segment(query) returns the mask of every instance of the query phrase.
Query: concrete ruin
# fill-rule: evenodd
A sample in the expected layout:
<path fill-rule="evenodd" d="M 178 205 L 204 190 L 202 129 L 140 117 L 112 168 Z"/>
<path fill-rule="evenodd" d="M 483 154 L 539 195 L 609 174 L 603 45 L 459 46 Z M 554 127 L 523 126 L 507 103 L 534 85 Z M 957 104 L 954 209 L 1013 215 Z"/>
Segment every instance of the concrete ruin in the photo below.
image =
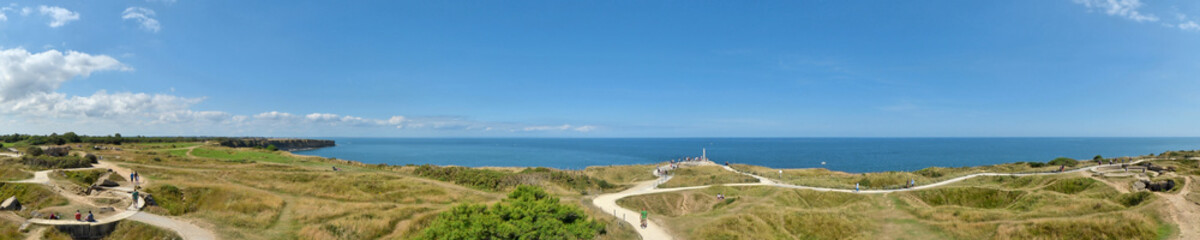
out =
<path fill-rule="evenodd" d="M 1162 181 L 1152 182 L 1148 180 L 1141 180 L 1134 182 L 1134 190 L 1147 190 L 1159 192 L 1172 190 L 1175 186 L 1175 182 L 1169 179 L 1168 180 Z"/>
<path fill-rule="evenodd" d="M 6 210 L 17 211 L 22 209 L 22 206 L 20 202 L 13 196 L 3 201 L 3 203 L 0 203 L 0 210 Z"/>

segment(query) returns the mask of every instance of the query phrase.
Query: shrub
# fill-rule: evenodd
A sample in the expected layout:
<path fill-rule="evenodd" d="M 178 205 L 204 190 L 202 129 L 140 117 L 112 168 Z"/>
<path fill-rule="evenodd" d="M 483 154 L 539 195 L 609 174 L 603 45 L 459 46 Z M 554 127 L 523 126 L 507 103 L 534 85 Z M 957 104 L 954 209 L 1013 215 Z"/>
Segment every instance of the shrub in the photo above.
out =
<path fill-rule="evenodd" d="M 559 199 L 539 188 L 527 185 L 521 185 L 508 195 L 508 198 L 491 206 L 471 204 L 458 205 L 439 215 L 416 239 L 591 239 L 599 234 L 603 234 L 604 224 L 588 218 L 582 210 L 570 205 L 559 204 Z"/>
<path fill-rule="evenodd" d="M 33 146 L 27 148 L 26 153 L 28 155 L 36 157 L 44 154 L 44 150 L 39 147 Z"/>
<path fill-rule="evenodd" d="M 499 191 L 523 184 L 534 184 L 542 181 L 563 186 L 578 191 L 584 191 L 596 187 L 603 189 L 617 187 L 605 181 L 592 178 L 582 174 L 578 174 L 541 167 L 537 168 L 528 168 L 518 173 L 505 172 L 493 170 L 451 166 L 453 167 L 441 167 L 426 164 L 417 167 L 413 172 L 418 176 L 440 180 L 484 190 Z"/>
<path fill-rule="evenodd" d="M 25 155 L 18 159 L 10 160 L 8 161 L 15 161 L 15 163 L 41 169 L 54 169 L 77 168 L 91 167 L 92 162 L 84 158 L 76 156 L 53 157 L 49 156 L 35 156 Z"/>
<path fill-rule="evenodd" d="M 64 175 L 66 179 L 81 186 L 86 187 L 90 186 L 98 180 L 100 176 L 104 174 L 107 171 L 98 169 L 96 170 L 66 171 L 59 171 Z"/>
<path fill-rule="evenodd" d="M 1048 162 L 1047 165 L 1056 166 L 1064 165 L 1068 167 L 1073 167 L 1077 165 L 1078 165 L 1078 161 L 1074 159 L 1070 158 L 1063 157 L 1059 157 Z"/>

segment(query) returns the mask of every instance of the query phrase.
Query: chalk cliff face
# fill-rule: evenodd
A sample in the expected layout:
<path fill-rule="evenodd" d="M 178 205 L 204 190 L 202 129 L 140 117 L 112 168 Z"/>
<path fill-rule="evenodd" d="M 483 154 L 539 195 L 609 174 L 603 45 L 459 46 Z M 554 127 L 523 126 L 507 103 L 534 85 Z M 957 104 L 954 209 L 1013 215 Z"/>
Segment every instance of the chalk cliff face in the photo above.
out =
<path fill-rule="evenodd" d="M 279 150 L 290 151 L 302 150 L 336 146 L 334 140 L 304 139 L 285 139 L 263 138 L 240 138 L 238 139 L 225 139 L 220 141 L 220 145 L 230 147 L 259 147 L 264 148 L 270 145 L 276 146 Z"/>

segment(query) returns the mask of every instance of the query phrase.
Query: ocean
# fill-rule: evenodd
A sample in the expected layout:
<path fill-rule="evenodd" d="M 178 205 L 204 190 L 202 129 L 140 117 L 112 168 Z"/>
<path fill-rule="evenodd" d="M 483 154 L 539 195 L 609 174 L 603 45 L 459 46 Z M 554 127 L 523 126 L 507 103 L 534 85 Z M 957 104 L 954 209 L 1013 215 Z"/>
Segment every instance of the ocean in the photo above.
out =
<path fill-rule="evenodd" d="M 708 158 L 719 163 L 725 162 L 758 165 L 776 168 L 827 168 L 833 170 L 851 172 L 906 171 L 936 166 L 943 167 L 975 166 L 1024 161 L 1045 162 L 1057 157 L 1089 159 L 1096 155 L 1111 157 L 1157 154 L 1170 150 L 1200 150 L 1200 138 L 582 138 L 322 138 L 336 141 L 338 146 L 295 153 L 364 162 L 372 164 L 383 163 L 391 165 L 420 164 L 449 165 L 475 167 L 482 166 L 549 167 L 563 169 L 582 169 L 588 166 L 643 164 L 700 156 L 702 149 L 706 149 Z"/>

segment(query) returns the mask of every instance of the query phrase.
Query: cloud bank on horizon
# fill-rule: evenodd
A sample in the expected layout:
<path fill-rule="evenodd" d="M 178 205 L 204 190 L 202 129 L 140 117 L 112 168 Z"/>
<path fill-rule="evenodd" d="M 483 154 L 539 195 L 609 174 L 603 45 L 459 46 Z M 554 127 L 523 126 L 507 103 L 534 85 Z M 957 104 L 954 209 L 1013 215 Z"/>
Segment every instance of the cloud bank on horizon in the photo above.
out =
<path fill-rule="evenodd" d="M 96 72 L 113 71 L 133 71 L 134 69 L 107 55 L 94 55 L 72 51 L 62 52 L 55 50 L 33 53 L 22 48 L 0 49 L 0 101 L 0 113 L 34 122 L 83 125 L 98 124 L 112 130 L 128 129 L 132 126 L 165 132 L 175 129 L 193 129 L 192 135 L 225 131 L 219 128 L 284 130 L 315 127 L 394 128 L 419 128 L 510 132 L 559 131 L 589 132 L 597 127 L 589 125 L 575 126 L 567 124 L 550 126 L 476 121 L 459 117 L 417 117 L 393 116 L 387 119 L 374 119 L 330 113 L 312 113 L 303 115 L 274 111 L 260 113 L 252 116 L 236 115 L 221 111 L 209 111 L 193 110 L 194 106 L 205 98 L 190 98 L 171 95 L 123 92 L 110 93 L 102 89 L 89 96 L 71 96 L 56 91 L 64 84 L 74 79 L 82 80 Z M 91 129 L 81 126 L 83 130 L 100 134 L 105 129 Z"/>
<path fill-rule="evenodd" d="M 1015 2 L 1017 10 L 1035 5 L 1039 11 L 1021 11 L 980 2 L 959 4 L 919 3 L 858 4 L 801 2 L 750 4 L 681 3 L 643 8 L 612 5 L 570 4 L 478 3 L 521 8 L 518 12 L 475 12 L 488 7 L 446 3 L 339 4 L 283 7 L 258 2 L 236 7 L 225 2 L 141 0 L 119 2 L 16 2 L 0 4 L 0 131 L 39 133 L 73 131 L 90 134 L 326 136 L 990 136 L 1167 136 L 1200 134 L 1194 130 L 1179 130 L 1185 118 L 1199 115 L 1200 100 L 1189 93 L 1200 89 L 1193 76 L 1200 74 L 1195 44 L 1186 43 L 1200 35 L 1200 4 L 1141 0 L 1078 0 Z M 1148 111 L 1181 112 L 1178 117 L 1164 120 L 1145 116 Z M 978 14 L 931 19 L 929 14 L 970 10 Z M 1136 99 L 1124 97 L 1124 91 L 1156 91 L 1153 96 Z M 1104 119 L 1086 117 L 1097 112 L 1128 117 Z M 1107 97 L 1093 99 L 1088 90 Z"/>

